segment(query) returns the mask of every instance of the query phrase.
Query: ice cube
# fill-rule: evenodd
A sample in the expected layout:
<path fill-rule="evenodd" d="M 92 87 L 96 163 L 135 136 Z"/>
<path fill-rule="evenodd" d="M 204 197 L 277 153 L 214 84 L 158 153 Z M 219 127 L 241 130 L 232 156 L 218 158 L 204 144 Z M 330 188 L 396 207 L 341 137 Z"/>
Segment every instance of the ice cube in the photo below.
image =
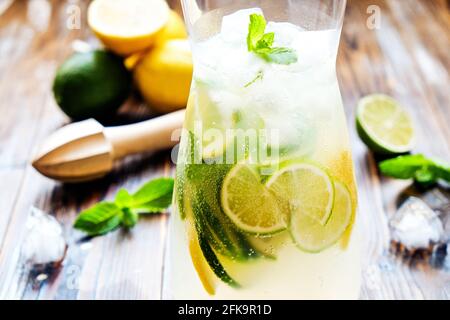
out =
<path fill-rule="evenodd" d="M 285 22 L 269 22 L 266 29 L 266 33 L 270 32 L 274 32 L 275 34 L 274 46 L 280 47 L 291 47 L 292 44 L 302 30 L 294 24 Z"/>
<path fill-rule="evenodd" d="M 410 197 L 399 209 L 394 216 L 390 223 L 392 233 L 392 237 L 395 242 L 403 244 L 407 248 L 411 250 L 423 248 L 427 248 L 432 244 L 439 243 L 442 239 L 444 232 L 442 223 L 437 214 L 423 201 L 416 197 Z"/>
<path fill-rule="evenodd" d="M 24 263 L 32 267 L 39 266 L 44 266 L 53 263 L 61 262 L 64 258 L 67 247 L 62 228 L 58 221 L 52 216 L 38 209 L 33 207 L 26 224 L 26 234 L 23 240 L 21 248 L 21 253 Z"/>
<path fill-rule="evenodd" d="M 337 53 L 337 49 L 334 44 L 334 40 L 335 36 L 333 31 L 310 31 L 306 32 L 298 32 L 290 46 L 292 48 L 296 51 L 298 56 L 297 71 L 302 71 L 316 65 L 318 65 L 334 57 L 335 53 Z"/>
<path fill-rule="evenodd" d="M 229 42 L 246 45 L 246 38 L 248 34 L 248 28 L 250 21 L 250 15 L 255 13 L 263 15 L 262 9 L 258 8 L 251 8 L 237 11 L 232 14 L 223 17 L 222 21 L 221 32 L 221 36 L 224 41 Z"/>

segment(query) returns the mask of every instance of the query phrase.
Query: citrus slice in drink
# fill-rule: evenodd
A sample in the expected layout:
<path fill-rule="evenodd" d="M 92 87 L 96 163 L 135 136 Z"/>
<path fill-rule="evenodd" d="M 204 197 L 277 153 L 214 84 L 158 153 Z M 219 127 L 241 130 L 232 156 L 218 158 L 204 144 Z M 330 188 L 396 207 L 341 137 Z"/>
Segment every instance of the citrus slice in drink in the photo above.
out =
<path fill-rule="evenodd" d="M 187 227 L 193 230 L 188 230 L 189 246 L 189 250 L 194 267 L 205 290 L 208 294 L 213 295 L 215 294 L 216 283 L 212 272 L 204 256 L 195 233 L 195 228 L 191 225 Z"/>
<path fill-rule="evenodd" d="M 350 192 L 346 186 L 339 182 L 335 182 L 335 199 L 333 209 L 329 220 L 326 225 L 319 224 L 316 219 L 304 214 L 300 209 L 291 214 L 290 225 L 290 232 L 293 239 L 297 246 L 304 251 L 313 252 L 318 252 L 324 250 L 338 241 L 342 236 L 351 222 L 352 216 L 352 201 Z"/>
<path fill-rule="evenodd" d="M 352 218 L 343 236 L 341 237 L 340 242 L 341 248 L 345 250 L 349 245 L 356 217 L 357 197 L 357 192 L 354 173 L 353 162 L 351 154 L 349 150 L 345 150 L 340 152 L 337 156 L 328 163 L 328 167 L 331 168 L 331 173 L 334 178 L 342 183 L 346 185 L 350 192 L 352 200 Z"/>
<path fill-rule="evenodd" d="M 318 166 L 308 163 L 300 163 L 288 166 L 275 173 L 270 179 L 267 184 L 270 190 L 276 197 L 280 206 L 285 213 L 301 212 L 301 214 L 309 217 L 321 225 L 325 225 L 329 218 L 333 207 L 334 195 L 334 187 L 333 182 L 328 173 Z"/>
<path fill-rule="evenodd" d="M 236 226 L 242 230 L 249 233 L 262 235 L 267 234 L 273 234 L 286 228 L 286 220 L 285 216 L 279 207 L 276 199 L 267 187 L 262 182 L 256 166 L 252 166 L 245 164 L 238 164 L 232 168 L 225 178 L 221 192 L 221 202 L 224 211 Z"/>
<path fill-rule="evenodd" d="M 91 2 L 88 11 L 88 24 L 97 36 L 107 48 L 118 54 L 127 56 L 148 48 L 154 43 L 158 34 L 163 31 L 169 19 L 170 10 L 167 4 L 164 0 L 154 0 L 150 1 L 134 0 L 96 0 Z"/>
<path fill-rule="evenodd" d="M 358 104 L 356 121 L 358 134 L 363 141 L 372 151 L 382 154 L 401 154 L 411 151 L 414 146 L 414 130 L 412 120 L 408 114 L 396 100 L 388 96 L 379 94 L 370 95 L 360 100 Z"/>
<path fill-rule="evenodd" d="M 195 215 L 192 209 L 190 200 L 186 198 L 185 209 L 188 217 L 187 234 L 189 242 L 189 251 L 193 265 L 206 292 L 211 295 L 214 295 L 217 284 L 215 276 L 222 281 L 233 287 L 239 287 L 239 284 L 227 273 L 210 244 L 209 244 L 205 234 L 204 235 L 197 220 L 195 222 Z"/>

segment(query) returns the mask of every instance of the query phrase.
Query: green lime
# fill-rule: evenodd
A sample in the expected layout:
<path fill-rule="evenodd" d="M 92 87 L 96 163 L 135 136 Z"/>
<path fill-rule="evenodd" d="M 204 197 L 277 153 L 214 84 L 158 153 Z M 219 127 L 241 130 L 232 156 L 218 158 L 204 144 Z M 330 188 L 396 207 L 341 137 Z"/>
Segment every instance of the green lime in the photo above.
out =
<path fill-rule="evenodd" d="M 215 291 L 215 279 L 211 276 L 211 272 L 215 275 L 222 281 L 233 287 L 239 287 L 239 285 L 227 272 L 218 258 L 206 236 L 204 233 L 203 227 L 196 221 L 194 211 L 193 213 L 189 198 L 186 200 L 186 209 L 188 213 L 189 219 L 194 219 L 194 221 L 187 224 L 187 233 L 189 241 L 189 250 L 194 267 L 205 289 L 209 294 L 214 295 Z"/>
<path fill-rule="evenodd" d="M 177 188 L 177 198 L 184 202 L 184 206 L 189 202 L 191 213 L 196 224 L 200 228 L 203 235 L 208 241 L 216 253 L 239 261 L 243 261 L 254 258 L 259 257 L 260 253 L 249 243 L 246 235 L 234 225 L 223 211 L 220 201 L 221 188 L 225 177 L 233 166 L 229 165 L 205 164 L 187 165 L 182 172 L 178 172 L 177 177 L 177 182 L 183 182 L 183 190 Z M 184 215 L 189 211 L 184 208 L 183 209 Z M 178 196 L 182 192 L 182 197 Z"/>
<path fill-rule="evenodd" d="M 330 217 L 333 206 L 334 196 L 334 184 L 328 173 L 320 167 L 313 164 L 304 162 L 288 166 L 275 173 L 266 184 L 276 197 L 279 205 L 283 211 L 289 213 L 298 212 L 309 217 L 321 225 L 325 225 Z"/>
<path fill-rule="evenodd" d="M 290 221 L 290 232 L 293 239 L 299 248 L 305 251 L 312 252 L 318 252 L 327 248 L 340 239 L 346 230 L 352 219 L 352 202 L 350 193 L 347 187 L 343 184 L 339 182 L 335 182 L 335 199 L 332 213 L 326 225 L 322 225 L 310 216 L 306 215 L 300 210 L 293 212 Z"/>
<path fill-rule="evenodd" d="M 249 233 L 256 234 L 273 234 L 286 228 L 286 217 L 280 209 L 278 205 L 277 200 L 267 187 L 262 182 L 256 167 L 244 164 L 238 164 L 232 168 L 225 178 L 223 184 L 221 192 L 221 202 L 224 211 L 234 224 L 239 228 Z"/>
<path fill-rule="evenodd" d="M 72 56 L 61 65 L 58 70 L 53 85 L 53 90 L 56 101 L 64 113 L 70 117 L 77 120 L 89 118 L 93 117 L 96 118 L 111 114 L 117 110 L 123 103 L 129 95 L 131 87 L 131 75 L 125 67 L 121 58 L 109 52 L 100 50 L 83 53 L 77 53 Z"/>
<path fill-rule="evenodd" d="M 401 154 L 411 151 L 414 145 L 414 130 L 412 120 L 406 111 L 401 107 L 399 103 L 389 96 L 378 94 L 370 95 L 360 100 L 357 110 L 356 122 L 358 134 L 364 143 L 373 151 L 380 154 Z"/>

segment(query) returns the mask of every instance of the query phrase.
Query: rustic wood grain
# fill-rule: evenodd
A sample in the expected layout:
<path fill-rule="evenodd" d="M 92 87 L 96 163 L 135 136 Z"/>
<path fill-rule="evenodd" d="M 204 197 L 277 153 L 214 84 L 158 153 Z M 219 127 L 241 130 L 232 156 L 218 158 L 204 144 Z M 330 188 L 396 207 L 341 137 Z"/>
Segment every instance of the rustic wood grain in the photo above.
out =
<path fill-rule="evenodd" d="M 93 239 L 86 239 L 71 227 L 78 212 L 103 199 L 111 199 L 119 187 L 124 187 L 132 191 L 152 177 L 172 174 L 173 170 L 168 152 L 138 156 L 130 159 L 108 177 L 93 183 L 77 185 L 62 185 L 42 177 L 30 167 L 29 162 L 38 145 L 48 134 L 69 121 L 54 104 L 50 89 L 56 66 L 72 52 L 71 43 L 75 38 L 98 44 L 86 25 L 85 14 L 88 0 L 39 0 L 43 14 L 37 16 L 29 0 L 16 0 L 0 8 L 0 292 L 0 299 L 159 299 L 166 296 L 168 277 L 165 261 L 167 257 L 167 215 L 145 218 L 131 233 L 117 232 Z M 448 269 L 431 267 L 427 264 L 414 266 L 389 253 L 389 237 L 388 220 L 398 206 L 400 197 L 410 192 L 410 182 L 392 180 L 380 177 L 376 167 L 376 160 L 356 136 L 354 125 L 355 106 L 359 98 L 373 92 L 387 93 L 398 99 L 413 115 L 418 131 L 418 151 L 450 160 L 450 98 L 449 94 L 450 46 L 450 12 L 446 0 L 350 0 L 348 6 L 338 62 L 338 73 L 349 123 L 359 190 L 359 219 L 361 231 L 364 235 L 362 299 L 450 299 L 450 274 Z M 19 262 L 19 249 L 29 208 L 33 205 L 53 214 L 64 226 L 70 245 L 63 268 L 48 281 L 37 283 L 21 270 Z M 131 99 L 113 123 L 127 123 L 152 116 L 138 99 Z M 67 5 L 78 4 L 83 12 L 81 30 L 70 30 L 66 28 Z M 377 30 L 367 29 L 367 6 L 376 4 L 381 8 L 381 27 Z M 180 11 L 179 1 L 172 0 L 173 7 Z"/>
<path fill-rule="evenodd" d="M 450 135 L 448 131 L 450 100 L 448 89 L 450 84 L 448 71 L 450 67 L 448 58 L 450 17 L 445 1 L 363 1 L 349 1 L 338 63 L 338 70 L 349 123 L 353 126 L 356 103 L 363 95 L 376 92 L 386 93 L 396 97 L 414 117 L 418 133 L 418 146 L 416 151 L 450 159 Z M 365 239 L 363 253 L 364 284 L 361 298 L 370 299 L 449 299 L 450 276 L 448 272 L 426 266 L 421 269 L 411 268 L 403 261 L 390 255 L 388 251 L 389 243 L 388 219 L 395 211 L 399 203 L 399 197 L 403 195 L 410 182 L 388 179 L 379 177 L 376 167 L 376 160 L 358 139 L 353 128 L 351 131 L 353 148 L 359 191 L 359 216 Z M 376 3 L 382 11 L 380 29 L 370 30 L 366 27 L 367 7 Z"/>

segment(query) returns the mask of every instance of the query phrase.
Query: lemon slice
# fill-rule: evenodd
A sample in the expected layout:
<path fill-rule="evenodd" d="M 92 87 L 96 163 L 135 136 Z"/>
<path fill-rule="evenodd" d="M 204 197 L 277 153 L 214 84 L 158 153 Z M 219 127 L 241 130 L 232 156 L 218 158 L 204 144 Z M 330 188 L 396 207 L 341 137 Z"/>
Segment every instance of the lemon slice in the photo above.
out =
<path fill-rule="evenodd" d="M 319 252 L 327 248 L 335 243 L 341 238 L 351 222 L 353 209 L 351 195 L 349 189 L 343 184 L 339 182 L 335 182 L 335 198 L 333 210 L 329 220 L 326 225 L 319 224 L 317 220 L 305 214 L 300 210 L 295 211 L 291 216 L 290 223 L 290 232 L 293 239 L 297 246 L 304 251 L 313 252 Z"/>
<path fill-rule="evenodd" d="M 280 231 L 286 229 L 286 220 L 285 216 L 279 207 L 276 199 L 266 186 L 262 183 L 256 167 L 245 164 L 238 164 L 232 168 L 225 178 L 221 192 L 221 202 L 224 211 L 227 215 L 238 228 L 252 234 L 272 234 Z"/>
<path fill-rule="evenodd" d="M 127 56 L 145 49 L 152 45 L 158 33 L 162 31 L 169 20 L 170 9 L 164 0 L 94 0 L 90 5 L 88 11 L 88 24 L 105 46 L 118 54 Z"/>
<path fill-rule="evenodd" d="M 301 214 L 309 217 L 321 225 L 325 225 L 330 217 L 333 206 L 334 196 L 334 187 L 333 182 L 327 172 L 318 166 L 308 163 L 300 163 L 288 166 L 274 174 L 270 179 L 267 184 L 271 191 L 276 197 L 283 211 L 290 213 L 295 212 L 301 212 Z"/>
<path fill-rule="evenodd" d="M 334 157 L 327 165 L 330 168 L 331 174 L 335 179 L 346 185 L 350 192 L 352 200 L 352 217 L 351 221 L 344 234 L 341 238 L 340 244 L 342 249 L 345 250 L 349 245 L 356 217 L 356 210 L 358 201 L 357 196 L 357 188 L 355 179 L 353 162 L 352 157 L 350 150 L 343 150 Z"/>
<path fill-rule="evenodd" d="M 213 274 L 204 256 L 200 246 L 195 232 L 195 228 L 191 225 L 188 225 L 188 233 L 189 251 L 193 265 L 204 288 L 206 292 L 210 295 L 214 295 L 216 287 L 216 282 Z"/>
<path fill-rule="evenodd" d="M 372 151 L 382 154 L 401 154 L 411 151 L 414 146 L 414 130 L 412 121 L 410 117 L 397 101 L 387 95 L 376 94 L 365 97 L 361 100 L 358 105 L 356 122 L 359 136 L 363 141 Z"/>

